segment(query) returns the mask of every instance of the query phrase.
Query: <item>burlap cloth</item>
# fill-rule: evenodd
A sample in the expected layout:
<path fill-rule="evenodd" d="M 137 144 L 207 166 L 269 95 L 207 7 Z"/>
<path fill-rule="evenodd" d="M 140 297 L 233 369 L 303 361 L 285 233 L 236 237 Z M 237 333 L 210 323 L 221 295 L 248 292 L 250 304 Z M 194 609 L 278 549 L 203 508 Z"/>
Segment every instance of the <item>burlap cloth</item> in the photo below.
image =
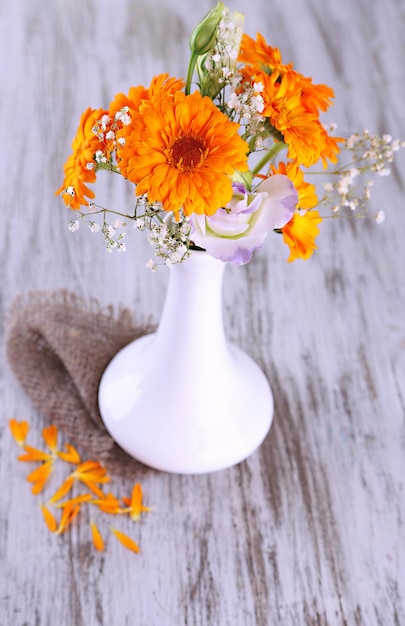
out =
<path fill-rule="evenodd" d="M 11 305 L 6 322 L 6 350 L 9 363 L 24 390 L 34 404 L 48 420 L 57 425 L 66 435 L 65 440 L 77 446 L 84 456 L 103 462 L 111 473 L 126 477 L 137 476 L 148 469 L 131 458 L 115 444 L 106 430 L 100 416 L 98 406 L 98 385 L 104 369 L 116 352 L 132 340 L 154 330 L 148 321 L 136 322 L 127 309 L 101 308 L 97 301 L 84 299 L 70 292 L 58 290 L 49 292 L 31 292 L 18 296 Z"/>

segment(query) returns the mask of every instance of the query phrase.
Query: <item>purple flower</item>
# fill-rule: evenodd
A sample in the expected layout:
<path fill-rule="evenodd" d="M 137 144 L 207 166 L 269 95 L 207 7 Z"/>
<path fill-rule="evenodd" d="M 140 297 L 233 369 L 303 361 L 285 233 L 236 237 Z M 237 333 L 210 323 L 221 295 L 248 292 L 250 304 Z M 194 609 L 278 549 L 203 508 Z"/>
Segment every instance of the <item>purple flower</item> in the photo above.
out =
<path fill-rule="evenodd" d="M 198 246 L 205 249 L 209 255 L 220 260 L 237 264 L 245 264 L 250 261 L 253 251 L 262 246 L 269 231 L 282 228 L 292 217 L 298 201 L 298 194 L 293 184 L 288 177 L 281 175 L 274 175 L 263 181 L 254 193 L 249 193 L 241 183 L 233 184 L 233 196 L 227 207 L 218 209 L 214 215 L 210 216 L 193 214 L 190 219 L 192 230 L 189 238 Z"/>

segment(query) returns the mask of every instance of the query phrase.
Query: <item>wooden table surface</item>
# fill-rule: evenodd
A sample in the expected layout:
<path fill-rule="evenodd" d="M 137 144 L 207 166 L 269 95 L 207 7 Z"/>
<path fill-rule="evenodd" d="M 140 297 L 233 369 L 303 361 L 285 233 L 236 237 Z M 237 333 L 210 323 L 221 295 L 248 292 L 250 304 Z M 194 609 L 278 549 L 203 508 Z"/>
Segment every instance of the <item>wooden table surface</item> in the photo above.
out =
<path fill-rule="evenodd" d="M 372 211 L 385 210 L 386 222 L 324 221 L 317 252 L 310 261 L 287 264 L 288 251 L 279 239 L 272 238 L 247 267 L 228 267 L 225 278 L 224 307 L 228 337 L 258 360 L 272 384 L 275 401 L 275 418 L 269 435 L 259 450 L 237 467 L 211 475 L 183 476 L 147 472 L 141 477 L 146 502 L 155 508 L 140 524 L 123 526 L 140 543 L 141 553 L 135 556 L 110 537 L 104 553 L 96 553 L 91 544 L 87 522 L 79 520 L 65 536 L 52 537 L 45 526 L 38 504 L 25 480 L 27 467 L 16 461 L 17 450 L 6 425 L 11 416 L 31 422 L 31 442 L 39 444 L 44 420 L 21 390 L 2 353 L 0 376 L 1 487 L 0 492 L 0 626 L 206 626 L 405 625 L 405 285 L 404 154 L 399 154 L 390 179 L 379 179 L 373 189 Z M 72 215 L 53 194 L 62 181 L 62 169 L 81 113 L 88 106 L 106 106 L 115 94 L 137 84 L 148 85 L 153 74 L 164 72 L 185 77 L 190 30 L 214 3 L 183 0 L 1 0 L 0 11 L 1 228 L 0 233 L 0 315 L 3 321 L 14 295 L 32 289 L 68 288 L 83 296 L 95 296 L 102 304 L 119 303 L 159 320 L 169 269 L 153 274 L 143 266 L 152 253 L 144 236 L 131 231 L 125 254 L 106 255 L 101 238 L 84 231 L 70 234 L 66 227 Z M 401 0 L 232 0 L 231 7 L 246 12 L 246 31 L 253 36 L 259 31 L 301 72 L 335 88 L 336 102 L 326 119 L 337 122 L 344 135 L 365 129 L 405 139 L 405 3 Z M 106 187 L 109 201 L 123 201 L 116 189 Z M 116 484 L 117 490 L 128 490 L 133 483 Z"/>

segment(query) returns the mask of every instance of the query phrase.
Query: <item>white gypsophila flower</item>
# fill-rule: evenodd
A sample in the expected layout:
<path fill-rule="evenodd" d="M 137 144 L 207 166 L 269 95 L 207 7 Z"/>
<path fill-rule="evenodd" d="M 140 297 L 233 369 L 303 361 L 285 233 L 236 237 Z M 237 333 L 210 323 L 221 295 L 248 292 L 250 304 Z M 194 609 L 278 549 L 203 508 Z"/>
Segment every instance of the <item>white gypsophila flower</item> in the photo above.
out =
<path fill-rule="evenodd" d="M 107 159 L 105 155 L 102 150 L 98 150 L 95 154 L 94 157 L 96 162 L 99 163 L 106 163 L 107 161 Z"/>
<path fill-rule="evenodd" d="M 157 267 L 155 262 L 151 259 L 149 259 L 146 264 L 145 266 L 146 268 L 151 270 L 151 271 L 155 272 L 157 271 Z"/>
<path fill-rule="evenodd" d="M 360 174 L 360 170 L 356 168 L 351 168 L 349 172 L 349 175 L 352 182 L 356 177 L 358 177 Z"/>
<path fill-rule="evenodd" d="M 134 228 L 136 228 L 142 231 L 145 229 L 145 220 L 142 218 L 136 218 L 134 222 Z"/>
<path fill-rule="evenodd" d="M 97 223 L 92 221 L 93 222 L 89 222 L 89 227 L 91 232 L 97 233 L 101 231 L 101 227 L 100 224 Z"/>
<path fill-rule="evenodd" d="M 331 122 L 331 123 L 323 125 L 324 128 L 328 134 L 332 134 L 336 132 L 338 126 L 336 122 Z"/>
<path fill-rule="evenodd" d="M 68 228 L 70 232 L 73 232 L 77 231 L 80 227 L 80 222 L 77 220 L 73 220 L 69 223 Z"/>
<path fill-rule="evenodd" d="M 103 130 L 105 130 L 111 119 L 109 115 L 108 114 L 104 114 L 101 118 L 101 126 Z"/>
<path fill-rule="evenodd" d="M 340 178 L 340 179 L 337 184 L 337 190 L 339 194 L 344 195 L 348 193 L 351 182 L 351 178 L 346 175 L 345 175 Z"/>
<path fill-rule="evenodd" d="M 127 113 L 126 113 L 122 115 L 120 119 L 121 123 L 126 126 L 130 124 L 131 122 L 131 118 L 129 114 Z"/>
<path fill-rule="evenodd" d="M 123 226 L 123 223 L 121 219 L 117 218 L 113 223 L 113 227 L 116 229 L 117 229 Z"/>
<path fill-rule="evenodd" d="M 375 217 L 375 220 L 377 224 L 381 224 L 383 223 L 385 219 L 385 215 L 384 211 L 380 210 L 378 212 Z"/>

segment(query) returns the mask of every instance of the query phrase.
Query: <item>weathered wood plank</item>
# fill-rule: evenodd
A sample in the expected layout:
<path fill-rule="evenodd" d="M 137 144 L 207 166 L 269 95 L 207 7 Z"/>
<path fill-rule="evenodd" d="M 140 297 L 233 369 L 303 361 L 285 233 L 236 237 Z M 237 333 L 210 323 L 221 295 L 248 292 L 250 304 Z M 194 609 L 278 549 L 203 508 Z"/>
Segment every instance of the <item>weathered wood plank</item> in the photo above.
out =
<path fill-rule="evenodd" d="M 110 536 L 105 554 L 94 553 L 85 518 L 64 537 L 50 537 L 29 487 L 6 425 L 11 416 L 31 421 L 34 441 L 39 442 L 43 420 L 20 390 L 3 357 L 0 367 L 0 476 L 0 626 L 47 625 L 211 626 L 398 625 L 405 623 L 405 541 L 404 520 L 405 430 L 404 211 L 404 155 L 400 155 L 390 180 L 376 184 L 373 209 L 384 208 L 388 220 L 381 226 L 333 221 L 323 223 L 317 256 L 305 263 L 286 264 L 287 253 L 281 241 L 271 241 L 246 268 L 227 268 L 224 301 L 228 335 L 262 365 L 272 383 L 276 409 L 272 431 L 260 450 L 241 466 L 206 477 L 168 476 L 150 470 L 142 479 L 146 502 L 155 508 L 142 525 L 127 528 L 141 545 L 141 555 L 130 555 Z M 122 0 L 114 5 L 105 1 L 4 0 L 0 6 L 0 66 L 2 138 L 0 259 L 1 309 L 2 320 L 14 295 L 22 290 L 65 287 L 107 302 L 123 303 L 158 320 L 167 279 L 165 271 L 151 275 L 143 267 L 151 252 L 144 238 L 132 232 L 126 255 L 107 255 L 95 234 L 66 232 L 69 216 L 52 193 L 60 184 L 62 167 L 81 111 L 88 106 L 105 106 L 115 93 L 137 83 L 148 84 L 153 74 L 164 71 L 184 76 L 188 33 L 212 2 Z M 247 29 L 252 35 L 258 30 L 306 75 L 334 86 L 338 98 L 329 118 L 340 122 L 342 132 L 365 129 L 405 137 L 404 4 L 385 0 L 376 3 L 322 0 L 234 1 L 230 5 L 246 12 Z M 108 181 L 105 186 L 105 202 L 131 202 L 131 191 L 123 192 Z M 131 485 L 118 481 L 116 489 L 126 492 Z"/>

